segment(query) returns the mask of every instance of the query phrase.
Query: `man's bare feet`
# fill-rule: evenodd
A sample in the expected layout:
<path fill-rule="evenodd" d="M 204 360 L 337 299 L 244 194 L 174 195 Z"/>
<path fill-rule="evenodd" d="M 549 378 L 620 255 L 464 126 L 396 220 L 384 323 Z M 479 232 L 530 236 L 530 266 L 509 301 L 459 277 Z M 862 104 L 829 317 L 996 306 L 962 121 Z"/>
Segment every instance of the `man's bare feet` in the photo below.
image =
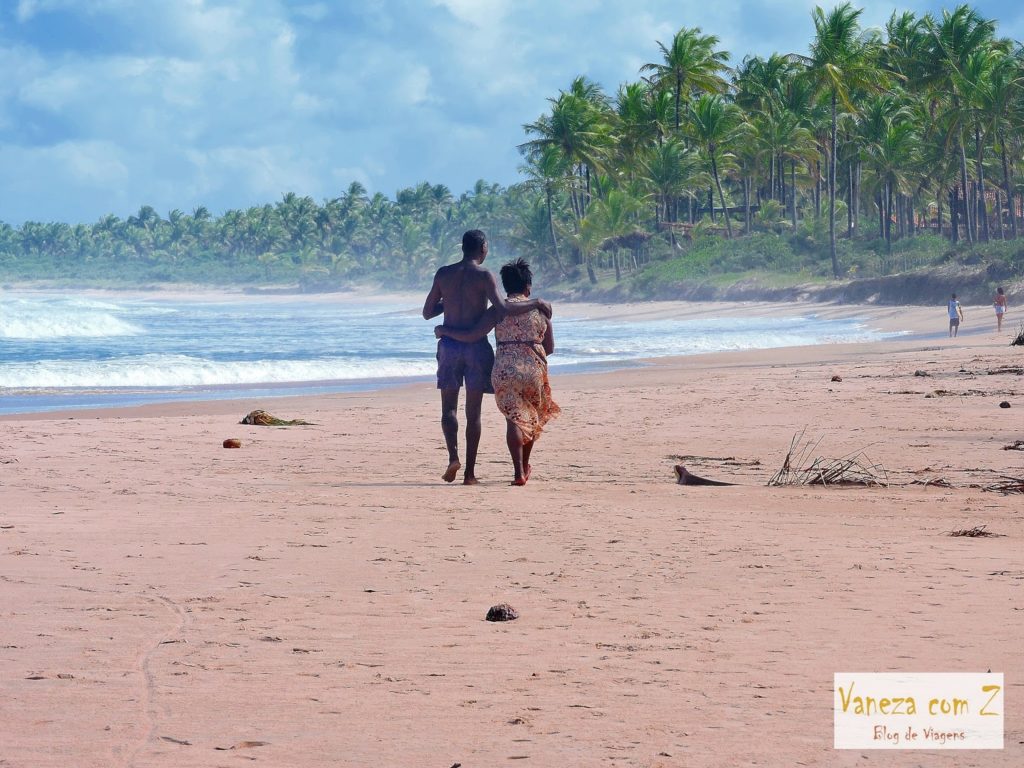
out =
<path fill-rule="evenodd" d="M 480 482 L 473 476 L 465 476 L 463 482 L 464 485 L 476 485 Z"/>
<path fill-rule="evenodd" d="M 517 477 L 509 484 L 515 486 L 525 486 L 529 478 L 529 470 L 527 470 L 525 476 Z"/>
<path fill-rule="evenodd" d="M 459 470 L 461 469 L 461 463 L 457 460 L 451 462 L 445 472 L 443 473 L 442 478 L 446 483 L 452 483 L 455 479 Z"/>
<path fill-rule="evenodd" d="M 532 471 L 532 465 L 527 464 L 525 468 L 524 477 L 524 481 L 530 479 Z"/>

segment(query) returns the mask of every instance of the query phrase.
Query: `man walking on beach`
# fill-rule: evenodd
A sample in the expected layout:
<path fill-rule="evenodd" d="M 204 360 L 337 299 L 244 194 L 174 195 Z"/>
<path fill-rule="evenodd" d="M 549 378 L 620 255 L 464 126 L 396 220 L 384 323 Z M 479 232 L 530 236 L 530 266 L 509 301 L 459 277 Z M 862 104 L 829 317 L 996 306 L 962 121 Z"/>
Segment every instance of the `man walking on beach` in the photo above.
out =
<path fill-rule="evenodd" d="M 955 293 L 953 293 L 948 304 L 949 328 L 949 337 L 956 337 L 958 334 L 958 329 L 960 324 L 964 318 L 963 311 Z"/>
<path fill-rule="evenodd" d="M 453 483 L 461 466 L 458 449 L 458 422 L 457 415 L 459 392 L 464 380 L 466 388 L 466 464 L 463 483 L 467 485 L 476 485 L 475 465 L 481 432 L 481 406 L 483 393 L 492 393 L 491 372 L 494 360 L 493 350 L 486 336 L 476 341 L 465 343 L 446 337 L 439 338 L 437 348 L 437 387 L 441 392 L 441 424 L 449 456 L 449 464 L 441 479 Z M 540 309 L 546 316 L 551 317 L 551 305 L 539 299 L 506 304 L 500 295 L 493 275 L 481 266 L 489 251 L 486 236 L 481 230 L 469 230 L 462 237 L 462 261 L 443 267 L 437 271 L 423 307 L 423 318 L 429 320 L 443 313 L 445 325 L 462 330 L 474 327 L 491 303 L 502 316 Z"/>

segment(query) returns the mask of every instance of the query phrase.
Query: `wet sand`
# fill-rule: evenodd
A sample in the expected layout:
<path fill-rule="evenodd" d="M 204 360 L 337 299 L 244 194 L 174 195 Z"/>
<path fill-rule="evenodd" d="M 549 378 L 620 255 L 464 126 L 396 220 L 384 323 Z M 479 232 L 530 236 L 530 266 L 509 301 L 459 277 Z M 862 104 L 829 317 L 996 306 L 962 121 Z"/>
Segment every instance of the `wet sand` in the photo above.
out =
<path fill-rule="evenodd" d="M 1024 436 L 1024 353 L 987 330 L 960 337 L 696 356 L 627 371 L 555 378 L 553 391 L 564 412 L 539 442 L 529 485 L 512 489 L 502 419 L 487 399 L 478 487 L 446 486 L 436 393 L 428 383 L 385 391 L 254 402 L 177 403 L 118 410 L 0 418 L 0 766 L 443 766 L 862 766 L 1018 766 L 1023 764 L 1024 497 L 984 491 L 1003 476 L 1024 477 L 1024 451 L 1002 450 Z M 990 671 L 1007 676 L 1006 748 L 999 752 L 837 752 L 832 749 L 832 674 L 837 671 Z M 800 429 L 830 458 L 859 451 L 883 468 L 888 487 L 765 487 Z M 240 426 L 240 417 L 257 406 L 316 426 L 284 428 Z M 882 310 L 898 326 L 932 330 L 935 310 Z M 671 468 L 680 461 L 698 475 L 740 484 L 732 487 L 676 486 Z M 483 621 L 489 605 L 511 602 L 521 617 L 504 625 Z M 985 524 L 998 538 L 950 538 L 949 530 Z M 240 451 L 220 447 L 231 436 L 243 441 Z"/>

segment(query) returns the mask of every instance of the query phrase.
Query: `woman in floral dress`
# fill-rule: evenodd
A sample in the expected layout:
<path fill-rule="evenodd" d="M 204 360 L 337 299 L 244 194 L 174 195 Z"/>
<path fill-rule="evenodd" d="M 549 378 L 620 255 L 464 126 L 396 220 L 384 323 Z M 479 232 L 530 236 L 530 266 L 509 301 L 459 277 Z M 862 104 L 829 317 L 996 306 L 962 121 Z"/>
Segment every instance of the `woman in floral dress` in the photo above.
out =
<path fill-rule="evenodd" d="M 513 485 L 525 485 L 531 474 L 530 458 L 534 446 L 548 421 L 559 413 L 560 409 L 552 398 L 547 369 L 547 356 L 554 352 L 554 339 L 551 321 L 536 310 L 498 320 L 498 310 L 491 306 L 476 326 L 463 332 L 440 325 L 435 330 L 436 336 L 446 335 L 459 341 L 471 342 L 483 337 L 493 328 L 496 339 L 496 353 L 492 376 L 496 404 L 507 420 L 507 444 L 514 467 Z M 526 260 L 519 259 L 503 266 L 500 273 L 508 302 L 526 301 L 529 297 L 532 285 L 532 273 Z"/>

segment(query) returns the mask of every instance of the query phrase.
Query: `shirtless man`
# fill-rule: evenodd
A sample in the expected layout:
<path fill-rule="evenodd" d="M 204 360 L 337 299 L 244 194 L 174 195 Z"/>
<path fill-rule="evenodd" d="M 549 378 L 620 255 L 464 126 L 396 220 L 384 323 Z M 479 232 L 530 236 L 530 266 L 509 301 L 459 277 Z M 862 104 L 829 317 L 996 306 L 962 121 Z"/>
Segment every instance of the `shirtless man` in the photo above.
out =
<path fill-rule="evenodd" d="M 949 320 L 949 336 L 954 337 L 958 336 L 958 331 L 960 324 L 964 319 L 962 308 L 957 298 L 957 294 L 953 293 L 950 300 L 947 305 Z"/>
<path fill-rule="evenodd" d="M 476 485 L 475 466 L 481 431 L 480 413 L 483 393 L 493 393 L 490 377 L 495 355 L 485 335 L 475 342 L 459 342 L 447 337 L 439 339 L 437 349 L 437 387 L 441 392 L 441 424 L 449 456 L 449 464 L 441 478 L 447 483 L 453 482 L 462 466 L 459 459 L 457 414 L 459 391 L 464 380 L 466 387 L 466 465 L 463 482 L 467 485 Z M 473 328 L 491 303 L 503 317 L 507 313 L 519 314 L 537 308 L 550 318 L 551 308 L 547 302 L 536 300 L 506 304 L 500 295 L 493 275 L 481 266 L 489 251 L 486 237 L 481 230 L 470 230 L 464 234 L 462 242 L 463 258 L 460 262 L 443 267 L 437 271 L 423 307 L 423 318 L 429 320 L 443 313 L 445 325 L 459 329 Z"/>

